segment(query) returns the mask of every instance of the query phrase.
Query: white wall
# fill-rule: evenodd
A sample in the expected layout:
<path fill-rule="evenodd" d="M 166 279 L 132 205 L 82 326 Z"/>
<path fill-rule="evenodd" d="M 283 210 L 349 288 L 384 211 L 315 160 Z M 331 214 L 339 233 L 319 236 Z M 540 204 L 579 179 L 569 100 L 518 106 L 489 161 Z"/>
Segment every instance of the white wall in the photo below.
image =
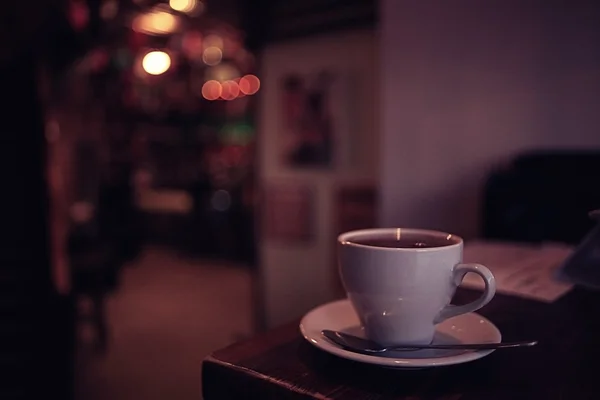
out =
<path fill-rule="evenodd" d="M 265 186 L 280 182 L 308 183 L 313 187 L 316 198 L 316 220 L 315 239 L 307 244 L 279 244 L 262 235 L 259 245 L 261 291 L 264 300 L 262 304 L 267 326 L 271 327 L 297 318 L 314 306 L 329 300 L 334 296 L 334 280 L 337 273 L 334 268 L 333 195 L 337 184 L 357 182 L 375 182 L 377 178 L 378 138 L 378 85 L 376 77 L 378 59 L 377 40 L 373 31 L 353 31 L 281 43 L 267 48 L 262 57 L 259 134 L 260 173 L 261 185 Z M 350 136 L 355 135 L 355 147 L 360 150 L 360 156 L 346 166 L 327 170 L 295 170 L 282 165 L 280 146 L 282 142 L 280 91 L 281 77 L 288 73 L 311 74 L 326 68 L 352 80 L 351 87 L 333 101 L 335 107 L 349 107 L 351 118 L 338 120 L 337 133 L 338 148 L 342 149 Z"/>
<path fill-rule="evenodd" d="M 381 193 L 380 225 L 385 226 L 410 226 L 444 229 L 470 237 L 477 233 L 480 196 L 483 181 L 493 165 L 522 150 L 543 148 L 600 147 L 600 13 L 592 1 L 455 0 L 451 1 L 381 0 L 381 82 L 382 86 Z"/>

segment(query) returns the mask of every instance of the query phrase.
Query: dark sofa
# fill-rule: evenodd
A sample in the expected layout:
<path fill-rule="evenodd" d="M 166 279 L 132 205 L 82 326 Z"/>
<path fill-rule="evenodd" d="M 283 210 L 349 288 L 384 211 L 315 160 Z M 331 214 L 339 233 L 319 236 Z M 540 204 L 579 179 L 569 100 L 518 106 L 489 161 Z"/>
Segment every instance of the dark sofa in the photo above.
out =
<path fill-rule="evenodd" d="M 594 223 L 588 216 L 589 211 L 600 208 L 600 150 L 573 151 L 545 151 L 529 152 L 517 155 L 505 166 L 491 173 L 484 189 L 482 234 L 485 238 L 523 242 L 557 241 L 574 244 L 579 242 L 592 227 Z"/>

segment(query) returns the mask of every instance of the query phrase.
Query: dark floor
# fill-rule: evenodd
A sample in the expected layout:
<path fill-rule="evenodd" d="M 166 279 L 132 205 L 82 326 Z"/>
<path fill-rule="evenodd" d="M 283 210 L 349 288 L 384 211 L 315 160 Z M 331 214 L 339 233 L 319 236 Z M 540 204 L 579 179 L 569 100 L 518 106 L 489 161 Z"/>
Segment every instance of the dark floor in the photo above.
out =
<path fill-rule="evenodd" d="M 125 268 L 121 288 L 109 300 L 108 311 L 111 328 L 111 339 L 107 355 L 95 355 L 87 344 L 80 345 L 77 373 L 77 398 L 83 400 L 159 399 L 182 400 L 200 399 L 200 371 L 202 359 L 212 351 L 251 334 L 252 328 L 251 275 L 249 269 L 224 262 L 185 260 L 171 251 L 148 247 L 131 267 Z M 92 334 L 84 326 L 79 332 L 84 341 Z"/>

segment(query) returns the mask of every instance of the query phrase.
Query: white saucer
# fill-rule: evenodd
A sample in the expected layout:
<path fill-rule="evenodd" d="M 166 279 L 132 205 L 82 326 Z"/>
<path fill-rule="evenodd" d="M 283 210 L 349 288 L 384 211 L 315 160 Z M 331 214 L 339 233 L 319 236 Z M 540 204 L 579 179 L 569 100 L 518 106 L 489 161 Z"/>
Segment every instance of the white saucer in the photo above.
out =
<path fill-rule="evenodd" d="M 324 329 L 340 331 L 364 337 L 358 318 L 350 302 L 346 299 L 325 304 L 314 309 L 304 316 L 300 324 L 300 331 L 307 341 L 320 349 L 340 357 L 360 362 L 395 368 L 416 368 L 435 367 L 469 362 L 489 355 L 495 350 L 478 351 L 464 350 L 426 350 L 395 352 L 389 352 L 379 355 L 366 355 L 345 350 L 322 336 L 320 332 Z M 501 333 L 493 323 L 476 313 L 468 313 L 447 320 L 437 325 L 434 343 L 497 343 L 501 341 Z"/>

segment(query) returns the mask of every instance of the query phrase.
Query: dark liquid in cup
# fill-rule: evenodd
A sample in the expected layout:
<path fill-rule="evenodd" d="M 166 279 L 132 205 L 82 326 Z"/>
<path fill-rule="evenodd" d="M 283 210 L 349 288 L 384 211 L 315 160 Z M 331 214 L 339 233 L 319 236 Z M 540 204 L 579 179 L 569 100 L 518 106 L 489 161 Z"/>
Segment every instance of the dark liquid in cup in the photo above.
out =
<path fill-rule="evenodd" d="M 422 238 L 405 238 L 395 239 L 387 237 L 371 237 L 367 238 L 363 238 L 350 240 L 351 243 L 376 247 L 393 248 L 431 248 L 448 246 L 456 243 L 455 241 L 439 238 L 424 237 Z"/>

